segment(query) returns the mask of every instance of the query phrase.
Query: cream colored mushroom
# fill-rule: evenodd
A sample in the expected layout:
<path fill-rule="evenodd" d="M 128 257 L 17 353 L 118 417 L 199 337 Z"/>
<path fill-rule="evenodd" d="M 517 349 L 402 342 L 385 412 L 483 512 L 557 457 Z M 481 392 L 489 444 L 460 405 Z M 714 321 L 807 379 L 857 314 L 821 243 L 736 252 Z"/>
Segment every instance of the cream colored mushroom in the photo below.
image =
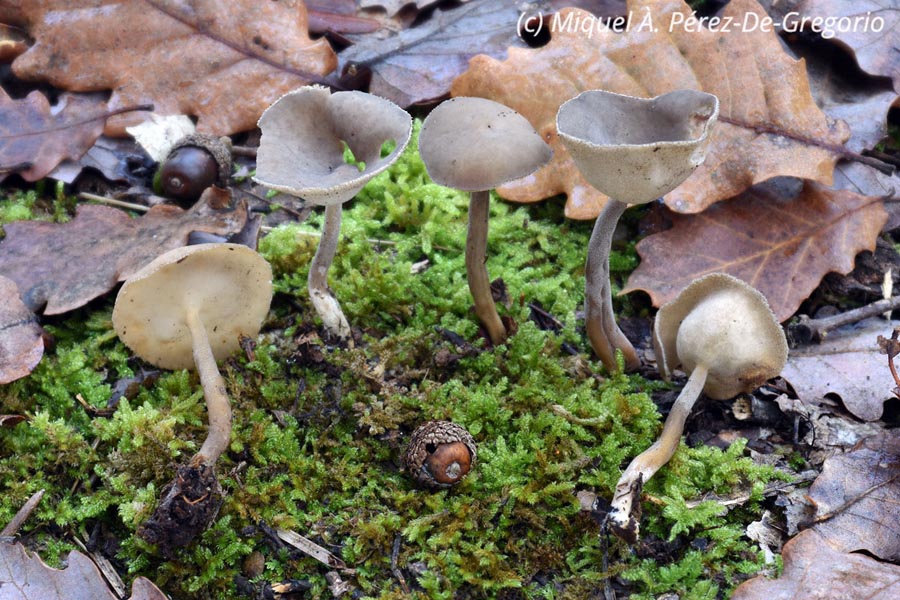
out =
<path fill-rule="evenodd" d="M 256 252 L 244 245 L 215 243 L 181 247 L 161 255 L 129 278 L 119 291 L 113 313 L 113 325 L 120 339 L 137 355 L 153 365 L 167 369 L 197 368 L 208 409 L 209 433 L 190 464 L 212 466 L 229 445 L 232 425 L 231 408 L 224 383 L 215 363 L 238 350 L 241 336 L 256 337 L 269 309 L 272 296 L 272 276 L 269 264 Z"/>
<path fill-rule="evenodd" d="M 339 238 L 343 203 L 353 198 L 371 178 L 389 167 L 407 147 L 412 131 L 412 121 L 409 114 L 388 100 L 358 91 L 332 93 L 323 86 L 307 86 L 286 94 L 266 109 L 259 121 L 262 136 L 257 156 L 257 168 L 254 180 L 265 186 L 325 207 L 325 217 L 321 240 L 310 267 L 308 285 L 311 301 L 327 332 L 340 340 L 349 340 L 350 327 L 338 301 L 328 287 L 327 275 L 335 255 Z M 344 161 L 344 144 L 365 166 L 363 170 Z M 391 139 L 397 144 L 385 158 L 381 156 L 382 145 Z"/>
<path fill-rule="evenodd" d="M 440 185 L 470 192 L 470 200 L 465 258 L 468 283 L 478 318 L 487 331 L 492 343 L 497 345 L 506 342 L 507 331 L 498 314 L 491 292 L 486 259 L 490 190 L 507 182 L 527 176 L 550 160 L 553 152 L 525 118 L 509 107 L 487 99 L 470 97 L 457 97 L 444 102 L 434 109 L 423 122 L 419 139 L 419 151 L 431 179 Z"/>
<path fill-rule="evenodd" d="M 561 105 L 557 115 L 557 128 L 559 137 L 587 181 L 610 198 L 595 223 L 587 252 L 585 294 L 585 324 L 592 348 L 610 372 L 617 369 L 615 350 L 622 350 L 627 371 L 636 369 L 641 363 L 632 345 L 617 326 L 613 312 L 609 274 L 609 255 L 616 224 L 628 205 L 647 203 L 675 189 L 703 162 L 711 128 L 718 116 L 718 100 L 714 95 L 692 90 L 678 90 L 649 99 L 632 97 L 599 90 L 589 90 Z"/>
<path fill-rule="evenodd" d="M 643 485 L 660 468 L 669 461 L 679 444 L 686 419 L 701 392 L 714 399 L 727 399 L 752 390 L 780 373 L 786 362 L 788 349 L 784 333 L 762 294 L 744 282 L 726 274 L 714 273 L 694 281 L 673 300 L 659 309 L 654 326 L 654 346 L 661 374 L 668 380 L 673 369 L 680 366 L 690 377 L 672 407 L 659 438 L 652 446 L 631 461 L 617 484 L 609 517 L 610 527 L 616 535 L 632 543 L 637 539 L 639 531 L 640 496 Z"/>

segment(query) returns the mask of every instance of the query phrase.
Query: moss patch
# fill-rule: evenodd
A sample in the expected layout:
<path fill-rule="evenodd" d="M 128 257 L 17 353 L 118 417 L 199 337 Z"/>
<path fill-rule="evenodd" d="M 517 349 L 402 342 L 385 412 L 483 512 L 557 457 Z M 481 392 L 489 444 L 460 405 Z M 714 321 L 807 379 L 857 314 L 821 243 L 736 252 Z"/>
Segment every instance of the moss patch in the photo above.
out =
<path fill-rule="evenodd" d="M 465 279 L 464 254 L 467 196 L 430 183 L 413 142 L 395 167 L 375 178 L 345 210 L 342 239 L 330 281 L 361 341 L 353 350 L 329 348 L 319 339 L 306 290 L 307 265 L 316 248 L 319 219 L 275 229 L 262 240 L 261 251 L 274 267 L 277 293 L 266 329 L 252 357 L 234 356 L 221 367 L 234 403 L 235 428 L 232 444 L 217 466 L 227 497 L 215 525 L 173 561 L 164 561 L 134 535 L 178 465 L 195 451 L 205 436 L 205 408 L 196 375 L 186 372 L 163 373 L 104 418 L 83 407 L 106 408 L 118 381 L 141 374 L 142 366 L 115 337 L 110 324 L 111 299 L 48 325 L 58 343 L 30 377 L 0 389 L 3 412 L 27 414 L 29 421 L 0 431 L 0 523 L 6 522 L 30 494 L 44 487 L 49 493 L 23 533 L 54 564 L 78 540 L 94 539 L 128 576 L 147 575 L 175 598 L 236 598 L 244 558 L 257 549 L 265 556 L 265 570 L 249 582 L 308 579 L 312 598 L 331 598 L 322 564 L 269 542 L 261 525 L 292 529 L 326 547 L 354 570 L 342 576 L 369 598 L 408 598 L 392 570 L 392 551 L 414 598 L 586 598 L 605 577 L 596 523 L 581 513 L 574 492 L 586 489 L 608 498 L 625 462 L 652 442 L 661 421 L 649 394 L 662 384 L 635 376 L 600 377 L 599 365 L 585 360 L 588 350 L 575 315 L 583 303 L 583 257 L 591 225 L 564 220 L 558 199 L 527 207 L 492 201 L 487 268 L 492 278 L 502 278 L 508 293 L 499 310 L 517 323 L 518 331 L 504 347 L 488 348 L 477 328 Z M 741 532 L 758 511 L 761 487 L 774 473 L 749 461 L 740 443 L 727 450 L 683 448 L 645 489 L 656 501 L 645 506 L 644 543 L 637 551 L 613 544 L 610 559 L 612 573 L 628 579 L 639 599 L 673 591 L 688 599 L 721 597 L 742 575 L 762 568 L 761 557 Z M 479 445 L 477 469 L 456 488 L 436 492 L 417 490 L 401 471 L 399 457 L 411 430 L 427 419 L 450 419 L 469 429 Z M 752 500 L 727 515 L 715 502 L 688 509 L 688 502 L 711 492 L 723 495 L 750 489 Z M 619 248 L 612 261 L 618 284 L 638 262 L 631 244 Z M 559 331 L 541 330 L 529 316 L 536 305 L 559 320 Z M 0 215 L 29 216 L 36 200 L 24 198 L 0 207 Z M 665 560 L 647 549 L 664 544 Z M 618 305 L 638 313 L 643 307 Z"/>

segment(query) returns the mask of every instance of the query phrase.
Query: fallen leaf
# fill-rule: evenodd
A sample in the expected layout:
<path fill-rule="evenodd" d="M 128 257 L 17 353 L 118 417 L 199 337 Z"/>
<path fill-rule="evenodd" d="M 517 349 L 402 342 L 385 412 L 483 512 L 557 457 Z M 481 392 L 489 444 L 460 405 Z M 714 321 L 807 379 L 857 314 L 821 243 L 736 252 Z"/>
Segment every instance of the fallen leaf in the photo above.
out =
<path fill-rule="evenodd" d="M 897 501 L 900 496 L 900 432 L 891 429 L 878 436 L 865 439 L 849 452 L 829 458 L 824 463 L 821 474 L 810 487 L 809 496 L 816 506 L 814 530 L 827 540 L 832 547 L 845 552 L 864 550 L 884 560 L 897 562 L 900 558 L 900 505 Z"/>
<path fill-rule="evenodd" d="M 24 31 L 17 27 L 6 24 L 0 23 L 0 63 L 9 63 L 16 57 L 26 51 L 28 47 L 28 41 L 27 36 Z"/>
<path fill-rule="evenodd" d="M 0 182 L 10 173 L 18 173 L 27 181 L 35 181 L 44 177 L 66 158 L 78 159 L 91 147 L 102 132 L 107 119 L 111 115 L 102 96 L 97 94 L 83 95 L 63 94 L 56 106 L 51 107 L 46 97 L 38 91 L 32 92 L 23 100 L 13 100 L 0 88 Z"/>
<path fill-rule="evenodd" d="M 597 216 L 607 198 L 584 181 L 556 134 L 555 121 L 559 105 L 584 90 L 601 89 L 645 98 L 680 88 L 698 89 L 717 95 L 721 104 L 719 121 L 714 128 L 705 163 L 678 188 L 664 197 L 667 205 L 677 212 L 696 213 L 716 202 L 737 195 L 756 183 L 784 174 L 831 184 L 833 167 L 849 134 L 846 125 L 829 119 L 813 102 L 803 64 L 785 53 L 776 33 L 762 29 L 717 31 L 689 29 L 678 23 L 692 14 L 689 6 L 680 0 L 631 0 L 626 5 L 633 17 L 628 32 L 618 33 L 598 27 L 594 15 L 575 9 L 563 9 L 555 19 L 559 25 L 548 44 L 536 50 L 510 48 L 508 60 L 501 62 L 485 55 L 473 57 L 468 71 L 454 81 L 450 94 L 487 97 L 507 105 L 526 116 L 553 148 L 554 160 L 534 174 L 497 189 L 502 197 L 519 202 L 534 202 L 561 193 L 567 193 L 566 216 L 585 220 Z M 724 10 L 724 16 L 740 21 L 750 12 L 762 19 L 766 14 L 754 0 L 732 0 Z M 588 32 L 580 30 L 581 23 L 594 24 Z M 543 26 L 553 27 L 554 19 L 547 19 Z"/>
<path fill-rule="evenodd" d="M 895 384 L 888 367 L 886 355 L 880 353 L 876 340 L 878 335 L 888 335 L 891 330 L 891 323 L 880 318 L 872 318 L 853 325 L 843 327 L 829 332 L 823 343 L 792 348 L 782 375 L 791 385 L 801 400 L 811 401 L 829 394 L 837 394 L 849 412 L 863 421 L 875 421 L 882 417 L 884 402 L 891 398 Z"/>
<path fill-rule="evenodd" d="M 359 0 L 358 4 L 361 9 L 381 8 L 384 9 L 388 16 L 393 16 L 405 7 L 410 5 L 414 6 L 417 10 L 421 10 L 437 2 L 439 0 Z"/>
<path fill-rule="evenodd" d="M 155 163 L 131 138 L 112 138 L 105 136 L 100 136 L 87 152 L 77 160 L 65 160 L 49 173 L 48 177 L 71 184 L 88 168 L 98 170 L 108 181 L 123 181 L 135 186 L 145 186 L 149 175 L 154 171 Z"/>
<path fill-rule="evenodd" d="M 150 113 L 147 120 L 133 127 L 127 127 L 126 130 L 153 160 L 160 163 L 164 161 L 170 151 L 182 138 L 196 133 L 196 128 L 192 120 L 185 115 L 161 115 L 154 113 Z"/>
<path fill-rule="evenodd" d="M 119 600 L 110 590 L 96 565 L 85 555 L 77 551 L 71 551 L 66 559 L 67 568 L 57 569 L 47 566 L 37 555 L 29 554 L 21 544 L 0 543 L 0 599 L 5 600 Z M 138 577 L 133 583 L 131 600 L 165 600 L 166 596 L 151 582 L 143 577 Z"/>
<path fill-rule="evenodd" d="M 371 72 L 370 92 L 391 100 L 402 107 L 437 99 L 447 94 L 454 78 L 465 70 L 471 57 L 479 53 L 505 57 L 509 46 L 525 47 L 517 35 L 516 26 L 519 13 L 511 3 L 482 0 L 474 0 L 455 9 L 435 11 L 432 17 L 420 26 L 407 29 L 388 39 L 365 39 L 346 49 L 339 56 L 342 81 L 357 79 L 362 72 Z"/>
<path fill-rule="evenodd" d="M 127 106 L 151 103 L 159 114 L 185 114 L 198 116 L 198 131 L 222 136 L 253 128 L 265 108 L 288 91 L 317 80 L 335 68 L 336 58 L 327 41 L 308 38 L 306 9 L 301 1 L 259 2 L 255 0 L 194 0 L 39 0 L 16 7 L 14 0 L 0 0 L 0 15 L 9 8 L 14 16 L 24 16 L 36 43 L 13 63 L 14 74 L 26 80 L 44 80 L 69 91 L 114 90 L 108 104 L 112 110 Z M 142 121 L 124 115 L 110 119 L 105 132 L 110 135 L 124 135 L 124 127 Z"/>
<path fill-rule="evenodd" d="M 70 311 L 105 293 L 157 256 L 170 249 L 185 245 L 190 231 L 227 234 L 239 231 L 247 219 L 247 207 L 243 202 L 235 209 L 214 209 L 202 198 L 188 212 L 172 205 L 156 205 L 141 218 L 133 218 L 121 210 L 104 206 L 80 205 L 74 219 L 64 224 L 30 221 L 15 222 L 5 225 L 6 237 L 0 244 L 0 273 L 16 282 L 26 305 L 36 313 L 44 306 L 43 314 L 52 315 Z"/>
<path fill-rule="evenodd" d="M 834 191 L 808 181 L 797 192 L 794 179 L 781 178 L 754 187 L 734 199 L 714 205 L 699 215 L 672 215 L 673 228 L 644 238 L 636 246 L 642 262 L 631 275 L 623 293 L 644 289 L 651 297 L 654 306 L 660 306 L 673 298 L 694 279 L 711 272 L 725 272 L 745 281 L 763 293 L 780 322 L 788 319 L 828 272 L 835 271 L 844 274 L 852 271 L 855 255 L 862 250 L 872 250 L 887 216 L 879 198 L 858 195 L 848 191 Z"/>
<path fill-rule="evenodd" d="M 15 282 L 0 275 L 0 384 L 6 384 L 29 374 L 40 361 L 43 355 L 44 347 L 41 328 L 38 324 L 34 313 L 22 302 Z M 0 424 L 4 416 L 0 414 Z"/>
<path fill-rule="evenodd" d="M 802 0 L 793 2 L 771 2 L 773 15 L 781 21 L 789 12 L 793 14 L 792 18 L 784 22 L 796 30 L 801 19 L 818 20 L 818 25 L 805 27 L 806 31 L 820 31 L 823 37 L 839 41 L 852 51 L 860 67 L 869 74 L 890 77 L 896 84 L 900 84 L 900 54 L 896 51 L 900 44 L 900 7 L 895 2 L 880 0 L 856 0 L 849 2 L 842 0 Z"/>
<path fill-rule="evenodd" d="M 6 415 L 0 414 L 0 427 L 13 427 L 18 424 L 26 420 L 26 417 L 22 415 Z"/>
<path fill-rule="evenodd" d="M 834 549 L 816 532 L 808 530 L 799 534 L 785 544 L 782 555 L 784 563 L 783 574 L 775 580 L 758 576 L 740 585 L 733 593 L 732 600 L 826 600 L 860 598 L 868 600 L 892 600 L 900 596 L 900 567 L 880 562 L 861 554 L 845 554 Z"/>
<path fill-rule="evenodd" d="M 321 34 L 329 32 L 344 34 L 357 34 L 370 33 L 379 29 L 382 25 L 376 20 L 357 15 L 357 5 L 355 0 L 308 0 L 305 2 L 308 13 L 308 25 L 310 33 Z"/>
<path fill-rule="evenodd" d="M 850 75 L 848 67 L 839 61 L 839 50 L 835 48 L 822 48 L 818 46 L 796 46 L 805 62 L 810 81 L 811 91 L 817 104 L 830 118 L 843 120 L 850 128 L 851 134 L 844 146 L 855 153 L 872 148 L 887 135 L 887 115 L 892 103 L 898 98 L 889 80 Z"/>

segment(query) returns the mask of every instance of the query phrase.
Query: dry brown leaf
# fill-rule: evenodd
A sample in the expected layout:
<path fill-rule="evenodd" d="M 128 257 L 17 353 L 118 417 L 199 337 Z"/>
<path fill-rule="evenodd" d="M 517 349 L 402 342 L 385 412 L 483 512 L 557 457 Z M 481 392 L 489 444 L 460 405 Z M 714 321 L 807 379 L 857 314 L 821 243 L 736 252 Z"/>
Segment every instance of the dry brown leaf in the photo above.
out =
<path fill-rule="evenodd" d="M 0 384 L 6 384 L 29 374 L 42 358 L 44 347 L 41 328 L 37 323 L 35 316 L 22 302 L 16 283 L 5 277 L 0 276 Z"/>
<path fill-rule="evenodd" d="M 782 375 L 792 386 L 801 400 L 810 402 L 829 394 L 837 394 L 849 412 L 863 421 L 875 421 L 882 417 L 885 401 L 893 397 L 891 392 L 895 384 L 889 370 L 886 356 L 880 353 L 876 340 L 878 335 L 889 335 L 891 328 L 890 323 L 880 318 L 874 318 L 829 332 L 823 343 L 792 348 Z"/>
<path fill-rule="evenodd" d="M 406 29 L 387 39 L 364 39 L 340 53 L 342 80 L 346 83 L 361 77 L 361 73 L 371 72 L 370 92 L 393 101 L 402 107 L 439 98 L 447 94 L 454 77 L 465 70 L 470 58 L 478 52 L 500 57 L 505 56 L 510 45 L 524 47 L 516 32 L 516 23 L 519 13 L 514 4 L 490 0 L 474 0 L 454 9 L 435 11 L 431 18 L 417 27 Z"/>
<path fill-rule="evenodd" d="M 0 543 L 0 599 L 5 600 L 119 600 L 110 590 L 97 566 L 85 555 L 76 551 L 71 552 L 66 559 L 67 567 L 63 569 L 57 569 L 47 566 L 37 555 L 29 554 L 21 544 L 12 544 Z M 130 600 L 165 600 L 166 596 L 148 579 L 140 577 L 134 581 Z"/>
<path fill-rule="evenodd" d="M 798 28 L 800 18 L 819 19 L 817 27 L 807 26 L 806 31 L 818 30 L 829 39 L 836 39 L 852 51 L 860 67 L 869 74 L 889 77 L 900 85 L 900 53 L 896 52 L 900 44 L 900 6 L 896 2 L 880 0 L 801 0 L 790 2 L 771 1 L 773 16 L 781 20 L 790 12 L 794 16 L 786 22 Z M 830 19 L 830 25 L 825 21 Z"/>
<path fill-rule="evenodd" d="M 32 92 L 23 100 L 13 100 L 0 88 L 0 182 L 10 173 L 18 173 L 27 181 L 36 181 L 44 177 L 66 158 L 77 159 L 90 149 L 102 132 L 110 113 L 102 96 L 97 94 L 83 95 L 63 94 L 56 106 L 51 107 L 46 97 L 38 91 Z"/>
<path fill-rule="evenodd" d="M 816 506 L 814 529 L 836 549 L 846 552 L 864 550 L 882 559 L 897 562 L 900 558 L 900 499 L 900 432 L 893 430 L 864 440 L 848 453 L 826 459 L 820 475 L 810 487 L 809 496 Z"/>
<path fill-rule="evenodd" d="M 555 32 L 549 44 L 537 50 L 509 49 L 509 58 L 503 62 L 481 55 L 472 59 L 469 70 L 454 81 L 452 95 L 484 96 L 503 103 L 524 114 L 554 149 L 554 160 L 533 175 L 499 188 L 502 197 L 521 202 L 537 201 L 559 193 L 567 193 L 566 216 L 584 219 L 596 217 L 606 198 L 585 182 L 556 135 L 555 119 L 558 108 L 566 100 L 589 88 L 647 97 L 680 88 L 698 89 L 718 95 L 721 103 L 720 120 L 715 127 L 705 163 L 678 188 L 664 198 L 668 206 L 679 212 L 698 212 L 720 200 L 733 197 L 754 184 L 776 176 L 789 175 L 830 184 L 839 147 L 850 135 L 846 125 L 829 119 L 813 102 L 803 64 L 784 53 L 776 33 L 759 28 L 746 32 L 732 27 L 728 32 L 696 31 L 674 24 L 674 14 L 687 19 L 692 9 L 680 0 L 630 0 L 627 6 L 634 16 L 630 30 L 621 34 L 593 29 L 591 36 L 579 30 Z M 755 0 L 732 0 L 724 10 L 724 16 L 742 20 L 745 14 L 766 15 Z M 565 9 L 559 12 L 559 22 L 593 22 L 593 15 L 576 9 Z"/>
<path fill-rule="evenodd" d="M 806 182 L 800 190 L 792 189 L 793 180 L 779 179 L 750 189 L 736 198 L 713 206 L 698 215 L 672 215 L 672 229 L 646 237 L 637 244 L 637 250 L 643 261 L 631 275 L 623 292 L 643 290 L 649 293 L 655 307 L 672 299 L 693 280 L 708 273 L 725 272 L 745 281 L 763 292 L 779 321 L 787 320 L 829 271 L 845 274 L 852 270 L 856 253 L 873 248 L 887 216 L 879 198 L 859 195 L 845 191 L 833 191 L 812 182 Z"/>
<path fill-rule="evenodd" d="M 0 273 L 18 284 L 24 303 L 36 313 L 46 304 L 43 315 L 59 314 L 79 307 L 108 291 L 158 255 L 170 249 L 184 245 L 191 230 L 225 235 L 240 231 L 247 218 L 247 207 L 242 202 L 237 209 L 215 209 L 202 199 L 187 212 L 173 205 L 157 205 L 140 218 L 133 218 L 121 210 L 103 206 L 79 205 L 75 218 L 64 224 L 30 221 L 15 222 L 4 226 L 7 235 L 0 245 Z"/>
<path fill-rule="evenodd" d="M 784 546 L 783 553 L 784 567 L 782 575 L 776 579 L 758 576 L 740 585 L 733 593 L 732 600 L 828 600 L 843 599 L 892 600 L 900 596 L 900 567 L 880 562 L 861 554 L 846 554 L 833 549 L 822 537 L 811 529 L 797 535 Z"/>
<path fill-rule="evenodd" d="M 25 79 L 44 80 L 69 91 L 113 90 L 108 106 L 113 110 L 132 105 L 153 104 L 157 113 L 195 115 L 201 132 L 222 135 L 252 129 L 264 109 L 284 93 L 318 79 L 336 67 L 336 58 L 326 40 L 311 41 L 307 33 L 307 13 L 301 1 L 260 2 L 256 0 L 196 0 L 37 0 L 21 5 L 13 0 L 0 0 L 0 15 L 9 9 L 13 16 L 24 16 L 37 43 L 12 63 L 15 74 Z M 124 136 L 124 126 L 137 124 L 134 118 L 124 115 L 110 119 L 105 133 Z"/>

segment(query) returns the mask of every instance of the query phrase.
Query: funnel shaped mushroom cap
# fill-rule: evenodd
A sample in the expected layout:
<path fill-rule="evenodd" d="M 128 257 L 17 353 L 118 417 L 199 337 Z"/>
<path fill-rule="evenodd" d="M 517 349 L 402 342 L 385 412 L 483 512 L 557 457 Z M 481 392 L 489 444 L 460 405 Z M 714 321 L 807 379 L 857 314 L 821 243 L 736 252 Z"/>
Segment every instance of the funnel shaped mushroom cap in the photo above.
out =
<path fill-rule="evenodd" d="M 331 93 L 326 87 L 306 86 L 286 94 L 265 110 L 258 122 L 262 135 L 257 157 L 257 171 L 254 180 L 263 185 L 304 199 L 316 205 L 340 204 L 353 198 L 371 178 L 387 168 L 398 158 L 408 144 L 412 130 L 412 121 L 409 114 L 388 100 L 367 93 L 354 91 Z M 342 142 L 346 143 L 356 159 L 366 164 L 362 172 L 355 165 L 344 163 L 344 148 Z M 381 145 L 388 140 L 396 141 L 396 147 L 388 156 L 381 158 Z"/>
<path fill-rule="evenodd" d="M 589 90 L 562 104 L 557 114 L 557 128 L 559 136 L 586 180 L 594 187 L 615 200 L 631 204 L 647 203 L 675 189 L 704 161 L 710 130 L 718 115 L 719 103 L 714 95 L 693 90 L 677 90 L 649 99 L 627 96 L 599 90 Z"/>
<path fill-rule="evenodd" d="M 142 359 L 160 368 L 171 369 L 193 368 L 192 339 L 185 315 L 192 310 L 196 311 L 207 332 L 213 354 L 218 361 L 238 350 L 240 336 L 256 337 L 269 308 L 272 296 L 271 267 L 261 256 L 246 246 L 235 244 L 213 243 L 188 246 L 171 250 L 158 257 L 128 279 L 119 291 L 113 313 L 113 325 L 120 339 Z"/>
<path fill-rule="evenodd" d="M 524 117 L 509 107 L 487 99 L 471 97 L 458 97 L 443 102 L 430 113 L 423 123 L 419 138 L 419 151 L 431 179 L 437 184 L 465 191 L 485 191 L 530 174 L 550 160 L 552 152 L 542 138 Z"/>
<path fill-rule="evenodd" d="M 659 309 L 654 326 L 654 346 L 660 370 L 664 378 L 668 379 L 672 370 L 679 365 L 690 374 L 698 364 L 703 364 L 710 370 L 703 389 L 707 396 L 716 399 L 727 399 L 743 392 L 748 392 L 780 373 L 786 362 L 788 349 L 784 333 L 762 294 L 744 282 L 726 274 L 714 273 L 694 281 L 673 300 Z"/>

